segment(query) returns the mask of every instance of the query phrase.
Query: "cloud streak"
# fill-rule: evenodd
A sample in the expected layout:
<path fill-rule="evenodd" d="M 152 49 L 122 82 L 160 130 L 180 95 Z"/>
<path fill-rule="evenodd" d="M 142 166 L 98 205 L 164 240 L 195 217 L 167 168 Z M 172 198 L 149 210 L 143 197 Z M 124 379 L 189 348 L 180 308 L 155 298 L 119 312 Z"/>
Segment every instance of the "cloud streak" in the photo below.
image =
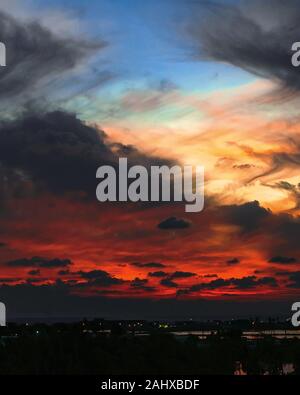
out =
<path fill-rule="evenodd" d="M 37 104 L 37 100 L 49 95 L 52 90 L 51 85 L 64 77 L 67 72 L 70 72 L 93 54 L 102 49 L 106 44 L 102 41 L 94 42 L 79 38 L 63 37 L 57 36 L 51 31 L 37 22 L 27 22 L 23 20 L 19 20 L 1 11 L 0 12 L 0 34 L 1 40 L 5 43 L 7 50 L 7 67 L 0 68 L 0 97 L 4 105 L 12 106 L 16 109 L 15 103 L 26 105 L 33 101 Z"/>
<path fill-rule="evenodd" d="M 255 0 L 250 3 L 244 1 L 238 4 L 224 4 L 206 1 L 199 11 L 194 13 L 188 28 L 188 32 L 193 41 L 195 49 L 194 53 L 195 57 L 224 62 L 240 68 L 257 76 L 273 80 L 280 86 L 281 92 L 284 96 L 300 92 L 300 79 L 298 70 L 291 63 L 292 52 L 291 48 L 293 43 L 299 41 L 300 29 L 298 21 L 300 16 L 299 4 L 298 0 L 288 0 L 284 3 L 279 0 L 268 0 L 263 2 Z"/>

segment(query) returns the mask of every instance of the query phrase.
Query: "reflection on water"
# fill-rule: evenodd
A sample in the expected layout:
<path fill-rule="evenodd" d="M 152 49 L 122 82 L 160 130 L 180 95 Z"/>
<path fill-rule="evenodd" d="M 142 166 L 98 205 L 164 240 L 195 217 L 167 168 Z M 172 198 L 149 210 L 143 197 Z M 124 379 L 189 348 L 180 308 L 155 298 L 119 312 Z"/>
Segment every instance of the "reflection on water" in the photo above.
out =
<path fill-rule="evenodd" d="M 293 363 L 283 363 L 281 367 L 278 371 L 277 374 L 280 375 L 290 375 L 295 373 L 295 367 Z M 237 361 L 235 365 L 235 368 L 234 375 L 239 376 L 248 374 L 246 370 L 244 370 L 243 365 L 240 361 Z M 265 368 L 262 369 L 261 374 L 264 375 L 270 375 L 270 371 L 268 367 L 266 365 Z"/>
<path fill-rule="evenodd" d="M 253 340 L 265 337 L 266 336 L 270 336 L 277 339 L 291 339 L 295 338 L 300 339 L 300 331 L 298 330 L 263 330 L 259 331 L 243 331 L 242 336 L 242 337 L 247 339 L 249 340 Z"/>
<path fill-rule="evenodd" d="M 250 330 L 242 332 L 242 338 L 249 340 L 256 340 L 262 338 L 266 336 L 270 336 L 277 339 L 291 339 L 295 338 L 300 339 L 300 330 L 293 330 L 287 329 L 289 330 Z M 205 339 L 210 336 L 219 334 L 217 330 L 207 330 L 203 331 L 175 331 L 170 333 L 176 336 L 189 336 L 191 335 L 196 336 L 200 339 Z"/>

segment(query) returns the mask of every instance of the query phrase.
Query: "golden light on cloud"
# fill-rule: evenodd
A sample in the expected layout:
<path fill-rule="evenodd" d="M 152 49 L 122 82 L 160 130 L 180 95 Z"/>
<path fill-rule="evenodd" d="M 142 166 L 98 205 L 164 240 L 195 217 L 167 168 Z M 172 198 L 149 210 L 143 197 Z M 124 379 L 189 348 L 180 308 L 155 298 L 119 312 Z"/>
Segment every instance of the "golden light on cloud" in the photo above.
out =
<path fill-rule="evenodd" d="M 261 79 L 241 87 L 224 90 L 220 92 L 185 95 L 177 93 L 163 97 L 164 105 L 171 104 L 175 101 L 177 106 L 190 110 L 190 116 L 180 116 L 176 119 L 162 119 L 158 127 L 156 118 L 144 120 L 140 115 L 129 120 L 126 130 L 117 123 L 113 122 L 102 125 L 111 140 L 121 141 L 125 144 L 131 144 L 148 153 L 178 160 L 181 164 L 204 165 L 206 173 L 206 194 L 217 196 L 221 203 L 228 204 L 257 200 L 274 211 L 291 211 L 294 206 L 294 201 L 288 192 L 281 189 L 271 188 L 278 182 L 296 176 L 297 169 L 292 167 L 292 161 L 279 166 L 273 162 L 277 153 L 279 157 L 284 153 L 292 155 L 295 149 L 291 140 L 300 136 L 300 122 L 289 118 L 283 105 L 283 111 L 275 111 L 270 103 L 275 84 Z M 141 92 L 140 96 L 147 95 L 147 92 Z M 149 106 L 149 96 L 145 102 Z"/>

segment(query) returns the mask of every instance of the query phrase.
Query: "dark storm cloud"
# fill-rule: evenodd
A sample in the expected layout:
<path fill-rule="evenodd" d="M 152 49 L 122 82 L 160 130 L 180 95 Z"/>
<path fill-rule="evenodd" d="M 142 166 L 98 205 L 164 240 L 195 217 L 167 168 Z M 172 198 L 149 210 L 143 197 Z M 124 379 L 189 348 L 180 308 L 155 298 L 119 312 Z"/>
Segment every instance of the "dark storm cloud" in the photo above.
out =
<path fill-rule="evenodd" d="M 7 169 L 11 169 L 23 173 L 23 178 L 27 177 L 40 187 L 44 187 L 54 193 L 62 193 L 68 191 L 83 191 L 94 198 L 97 184 L 96 173 L 97 168 L 102 165 L 110 165 L 117 169 L 119 156 L 115 151 L 114 145 L 107 142 L 105 133 L 93 127 L 86 125 L 74 115 L 59 111 L 39 115 L 34 114 L 18 120 L 0 124 L 0 163 Z M 155 165 L 168 165 L 172 162 L 159 158 L 145 155 L 132 146 L 123 146 L 123 151 L 127 148 L 128 165 L 137 164 L 146 166 Z"/>
<path fill-rule="evenodd" d="M 85 282 L 76 283 L 74 284 L 74 288 L 87 288 L 87 289 L 91 287 L 108 287 L 116 285 L 120 285 L 124 283 L 124 280 L 112 276 L 108 273 L 104 272 L 96 277 L 93 274 L 92 278 L 87 279 L 87 275 L 89 278 L 89 273 L 85 273 L 87 274 L 82 278 L 84 278 L 88 280 Z"/>
<path fill-rule="evenodd" d="M 289 274 L 289 280 L 292 282 L 287 286 L 290 288 L 296 288 L 300 289 L 300 271 L 296 271 L 298 272 L 293 272 Z"/>
<path fill-rule="evenodd" d="M 61 276 L 65 276 L 70 274 L 70 271 L 68 270 L 60 270 L 57 274 Z"/>
<path fill-rule="evenodd" d="M 154 277 L 158 278 L 167 277 L 168 275 L 168 273 L 163 271 L 158 271 L 154 272 L 149 272 L 148 275 L 150 277 Z"/>
<path fill-rule="evenodd" d="M 194 292 L 198 292 L 198 291 L 207 289 L 209 290 L 213 290 L 231 285 L 231 279 L 226 280 L 221 278 L 218 279 L 214 280 L 213 280 L 207 283 L 203 283 L 195 284 L 190 287 L 187 290 L 186 288 L 186 293 Z"/>
<path fill-rule="evenodd" d="M 272 255 L 276 256 L 282 253 L 286 254 L 288 258 L 290 253 L 294 254 L 295 253 L 297 254 L 299 250 L 300 219 L 299 217 L 294 217 L 290 215 L 286 214 L 282 214 L 276 215 L 275 214 L 271 216 L 270 221 L 267 221 L 265 231 L 270 232 L 276 241 L 273 245 L 272 251 Z"/>
<path fill-rule="evenodd" d="M 297 255 L 299 249 L 300 217 L 284 213 L 275 213 L 268 209 L 261 206 L 258 201 L 254 201 L 238 205 L 219 206 L 214 210 L 216 217 L 213 219 L 219 223 L 234 225 L 238 226 L 242 237 L 251 237 L 255 233 L 261 237 L 257 240 L 257 245 L 268 253 L 270 257 L 292 257 Z"/>
<path fill-rule="evenodd" d="M 176 229 L 185 229 L 191 226 L 190 222 L 183 219 L 179 219 L 175 217 L 171 217 L 161 222 L 157 225 L 158 228 L 163 230 Z"/>
<path fill-rule="evenodd" d="M 14 260 L 7 262 L 7 266 L 12 267 L 30 267 L 49 268 L 53 268 L 66 267 L 73 264 L 72 263 L 69 259 L 61 259 L 57 258 L 51 259 L 47 259 L 39 257 L 33 257 L 31 258 L 23 258 Z"/>
<path fill-rule="evenodd" d="M 46 260 L 46 259 L 41 261 L 38 265 L 41 268 L 54 268 L 65 267 L 69 266 L 73 264 L 69 259 L 62 259 L 54 258 L 56 259 Z"/>
<path fill-rule="evenodd" d="M 148 282 L 148 280 L 146 279 L 135 278 L 135 279 L 131 281 L 131 287 L 140 287 L 146 285 Z"/>
<path fill-rule="evenodd" d="M 40 275 L 40 270 L 38 269 L 34 270 L 30 270 L 28 273 L 28 275 L 32 276 L 36 276 Z"/>
<path fill-rule="evenodd" d="M 19 169 L 29 176 L 33 181 L 44 184 L 51 190 L 55 192 L 61 192 L 69 190 L 86 190 L 91 191 L 91 186 L 96 184 L 95 176 L 97 164 L 106 159 L 109 165 L 114 157 L 103 141 L 104 134 L 85 125 L 73 115 L 62 112 L 54 112 L 47 114 L 29 116 L 21 120 L 1 124 L 0 129 L 0 160 L 2 164 L 9 168 Z"/>
<path fill-rule="evenodd" d="M 167 266 L 163 264 L 158 262 L 154 262 L 144 263 L 135 262 L 130 265 L 140 268 L 164 268 Z"/>
<path fill-rule="evenodd" d="M 49 30 L 42 26 L 37 22 L 26 22 L 18 20 L 0 11 L 0 33 L 1 41 L 6 44 L 7 52 L 7 66 L 0 69 L 0 97 L 6 99 L 14 97 L 19 101 L 20 95 L 27 100 L 32 96 L 32 93 L 37 94 L 36 89 L 40 83 L 46 84 L 54 77 L 60 77 L 64 72 L 72 69 L 82 60 L 83 60 L 93 52 L 102 48 L 105 44 L 101 42 L 94 43 L 86 41 L 82 39 L 62 38 L 57 36 Z"/>
<path fill-rule="evenodd" d="M 255 276 L 246 276 L 248 277 L 237 278 L 233 278 L 225 279 L 221 278 L 211 281 L 207 283 L 203 283 L 195 284 L 190 287 L 183 290 L 185 292 L 180 292 L 181 295 L 200 291 L 205 290 L 215 290 L 226 287 L 232 287 L 237 290 L 241 290 L 254 289 L 260 286 L 264 286 L 277 287 L 278 283 L 274 277 L 266 277 L 258 278 Z"/>
<path fill-rule="evenodd" d="M 177 271 L 173 273 L 168 277 L 173 280 L 174 279 L 188 278 L 196 276 L 196 273 L 190 272 Z"/>
<path fill-rule="evenodd" d="M 212 2 L 201 4 L 199 12 L 194 12 L 188 27 L 188 32 L 194 43 L 195 48 L 194 53 L 196 57 L 225 62 L 243 69 L 258 76 L 277 81 L 287 93 L 298 91 L 300 87 L 300 76 L 297 68 L 293 67 L 291 63 L 292 52 L 291 48 L 293 43 L 299 41 L 300 33 L 299 19 L 300 15 L 299 0 L 269 0 L 261 1 L 255 0 L 251 2 L 242 1 L 238 4 L 219 4 Z"/>
<path fill-rule="evenodd" d="M 107 277 L 111 277 L 110 276 L 106 271 L 100 270 L 91 270 L 93 271 L 85 272 L 81 271 L 76 273 L 81 275 L 82 278 L 90 280 Z"/>
<path fill-rule="evenodd" d="M 136 290 L 140 291 L 149 292 L 155 292 L 156 290 L 156 288 L 152 286 L 146 285 L 148 284 L 148 280 L 146 279 L 135 278 L 135 279 L 131 281 L 130 286 Z"/>
<path fill-rule="evenodd" d="M 165 278 L 167 279 L 162 279 L 160 282 L 161 285 L 169 288 L 177 288 L 178 286 L 178 284 L 173 281 L 169 278 Z"/>
<path fill-rule="evenodd" d="M 289 264 L 292 264 L 297 262 L 298 261 L 294 258 L 292 257 L 278 256 L 274 256 L 276 257 L 272 257 L 269 261 L 269 263 Z"/>
<path fill-rule="evenodd" d="M 115 285 L 119 285 L 125 283 L 125 281 L 121 279 L 117 278 L 113 276 L 109 273 L 103 270 L 97 270 L 85 271 L 78 271 L 62 270 L 57 273 L 61 276 L 66 276 L 75 277 L 71 280 L 68 280 L 68 284 L 75 287 L 79 288 L 98 287 L 107 287 Z M 62 281 L 61 284 L 66 284 L 66 281 Z M 85 282 L 81 282 L 80 280 L 85 280 Z"/>
<path fill-rule="evenodd" d="M 273 287 L 277 287 L 278 285 L 276 279 L 272 277 L 265 277 L 257 279 L 255 276 L 248 276 L 250 277 L 246 277 L 239 279 L 232 279 L 232 283 L 236 288 L 240 290 L 247 289 L 256 288 L 254 287 L 265 285 Z"/>
<path fill-rule="evenodd" d="M 124 283 L 125 282 L 121 279 L 113 277 L 109 275 L 105 276 L 103 276 L 89 281 L 86 285 L 89 287 L 92 286 L 105 287 L 109 287 L 115 285 L 120 285 Z"/>
<path fill-rule="evenodd" d="M 272 215 L 272 213 L 268 210 L 260 206 L 259 201 L 254 201 L 239 205 L 223 206 L 222 214 L 224 218 L 225 222 L 231 223 L 235 225 L 240 226 L 244 232 L 249 232 L 254 230 L 258 228 L 263 220 Z"/>
<path fill-rule="evenodd" d="M 173 280 L 177 280 L 189 278 L 196 276 L 196 273 L 191 272 L 175 271 L 177 272 L 169 273 L 160 272 L 152 273 L 148 273 L 153 277 L 165 277 L 160 282 L 161 285 L 170 288 L 176 288 L 180 286 Z"/>
<path fill-rule="evenodd" d="M 138 164 L 146 166 L 155 165 L 169 165 L 173 162 L 142 153 L 133 146 L 119 143 L 108 143 L 104 132 L 84 124 L 75 115 L 60 111 L 48 112 L 50 108 L 58 108 L 59 104 L 47 103 L 52 89 L 59 90 L 55 84 L 62 76 L 73 77 L 72 70 L 82 62 L 87 63 L 91 55 L 106 45 L 103 41 L 91 42 L 80 39 L 58 37 L 37 22 L 28 23 L 14 18 L 0 12 L 0 36 L 7 48 L 7 67 L 0 68 L 0 93 L 3 107 L 5 99 L 8 104 L 9 112 L 3 110 L 9 121 L 0 121 L 0 207 L 5 206 L 5 202 L 12 197 L 22 197 L 29 193 L 31 188 L 34 192 L 44 190 L 58 194 L 75 191 L 83 192 L 90 197 L 94 197 L 97 184 L 96 175 L 97 168 L 102 165 L 110 165 L 116 168 L 120 155 L 128 157 L 129 165 Z M 85 81 L 78 81 L 78 85 L 84 90 Z M 45 97 L 45 106 L 39 104 L 44 102 Z M 92 81 L 93 87 L 97 81 Z M 18 104 L 22 100 L 22 107 Z"/>
<path fill-rule="evenodd" d="M 30 186 L 34 192 L 42 189 L 59 194 L 66 192 L 79 191 L 94 197 L 97 184 L 96 169 L 103 164 L 116 167 L 120 155 L 128 156 L 129 164 L 154 165 L 168 165 L 174 162 L 155 157 L 144 155 L 133 146 L 129 146 L 118 143 L 108 143 L 104 132 L 84 124 L 75 115 L 60 111 L 46 112 L 50 108 L 56 108 L 60 105 L 46 102 L 52 90 L 59 90 L 55 84 L 65 75 L 70 78 L 74 76 L 69 72 L 82 62 L 87 63 L 91 55 L 106 45 L 103 41 L 91 42 L 80 39 L 58 37 L 37 22 L 28 23 L 14 18 L 0 12 L 0 36 L 7 48 L 7 67 L 0 68 L 0 94 L 3 112 L 10 121 L 0 121 L 0 207 L 5 206 L 5 202 L 12 197 L 22 197 L 28 193 Z M 79 86 L 83 89 L 84 81 L 80 81 Z M 40 105 L 46 97 L 44 106 Z M 18 104 L 22 100 L 22 107 Z M 4 100 L 7 105 L 4 109 Z"/>
<path fill-rule="evenodd" d="M 236 265 L 240 263 L 240 260 L 237 258 L 232 258 L 234 259 L 227 260 L 226 263 L 228 265 Z"/>

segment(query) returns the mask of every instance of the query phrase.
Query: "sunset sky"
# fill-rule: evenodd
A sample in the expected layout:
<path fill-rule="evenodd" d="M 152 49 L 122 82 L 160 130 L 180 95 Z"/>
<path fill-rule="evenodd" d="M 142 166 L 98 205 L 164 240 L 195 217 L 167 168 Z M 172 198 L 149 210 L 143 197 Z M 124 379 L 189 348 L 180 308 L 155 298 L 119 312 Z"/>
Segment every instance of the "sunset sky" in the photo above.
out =
<path fill-rule="evenodd" d="M 5 302 L 10 316 L 71 316 L 92 315 L 112 317 L 140 317 L 170 318 L 238 316 L 250 314 L 289 314 L 290 304 L 300 297 L 300 174 L 300 70 L 291 65 L 292 44 L 300 39 L 300 4 L 298 0 L 222 1 L 213 2 L 197 0 L 68 0 L 0 0 L 0 39 L 7 47 L 7 66 L 0 69 L 0 267 L 0 300 Z M 182 203 L 99 203 L 96 198 L 96 168 L 106 164 L 116 167 L 119 157 L 127 157 L 130 164 L 155 165 L 162 164 L 201 165 L 205 167 L 205 209 L 200 213 L 186 213 Z"/>

